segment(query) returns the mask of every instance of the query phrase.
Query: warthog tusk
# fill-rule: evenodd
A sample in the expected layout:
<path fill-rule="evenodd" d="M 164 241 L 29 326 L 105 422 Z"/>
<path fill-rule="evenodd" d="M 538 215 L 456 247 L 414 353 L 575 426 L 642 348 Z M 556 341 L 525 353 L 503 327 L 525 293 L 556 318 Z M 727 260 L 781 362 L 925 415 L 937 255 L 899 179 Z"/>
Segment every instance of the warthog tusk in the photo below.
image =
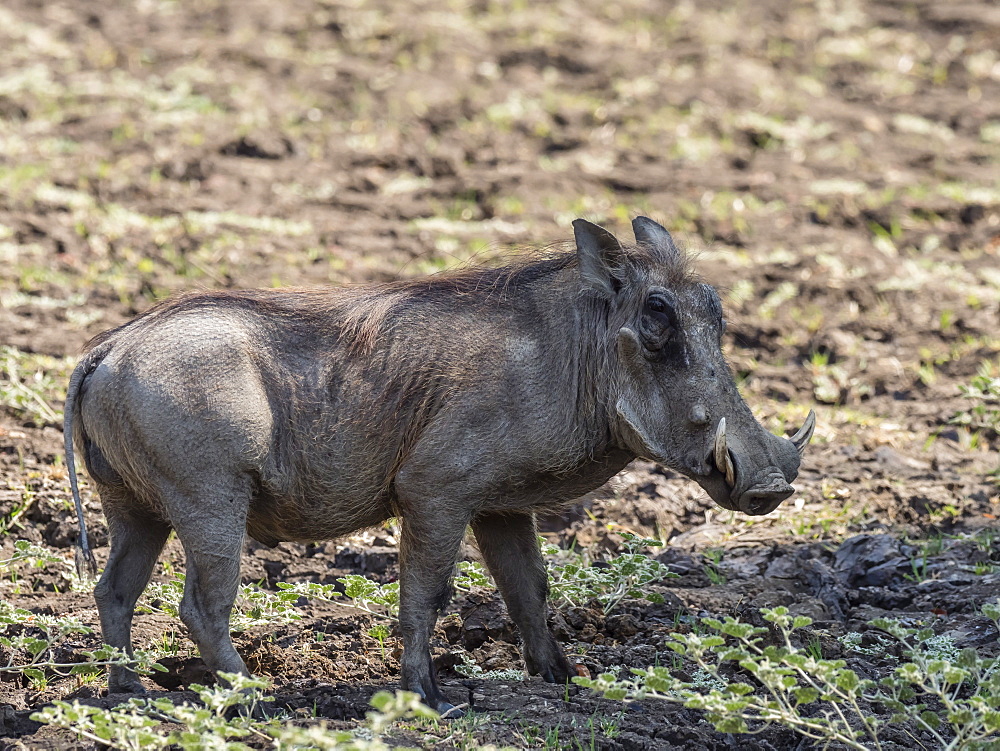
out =
<path fill-rule="evenodd" d="M 715 435 L 714 446 L 714 459 L 717 469 L 725 474 L 726 481 L 731 487 L 735 485 L 735 474 L 733 465 L 727 448 L 726 431 L 726 422 L 724 417 L 719 421 Z"/>
<path fill-rule="evenodd" d="M 800 429 L 789 439 L 795 446 L 799 454 L 802 455 L 813 434 L 816 422 L 816 419 L 814 410 L 810 410 L 809 414 Z"/>

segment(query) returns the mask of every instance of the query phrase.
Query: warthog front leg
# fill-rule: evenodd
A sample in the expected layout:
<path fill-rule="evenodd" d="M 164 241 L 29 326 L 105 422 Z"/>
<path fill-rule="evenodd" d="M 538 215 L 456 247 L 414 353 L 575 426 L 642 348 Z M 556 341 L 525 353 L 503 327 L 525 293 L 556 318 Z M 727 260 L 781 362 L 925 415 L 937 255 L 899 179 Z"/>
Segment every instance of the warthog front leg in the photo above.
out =
<path fill-rule="evenodd" d="M 99 613 L 103 639 L 108 645 L 122 649 L 132 655 L 131 634 L 135 604 L 148 582 L 154 566 L 170 530 L 169 524 L 138 512 L 138 502 L 129 494 L 119 489 L 98 485 L 108 523 L 111 549 L 105 569 L 94 591 Z M 112 666 L 109 673 L 108 688 L 110 693 L 143 693 L 145 689 L 135 672 L 123 666 Z"/>
<path fill-rule="evenodd" d="M 456 521 L 441 514 L 420 514 L 418 519 L 407 517 L 402 520 L 402 532 L 400 544 L 400 625 L 403 642 L 401 677 L 401 688 L 418 693 L 425 703 L 440 713 L 455 717 L 461 714 L 444 698 L 438 686 L 430 656 L 429 641 L 435 627 L 437 618 L 451 596 L 451 578 L 460 545 L 467 527 L 467 520 Z"/>
<path fill-rule="evenodd" d="M 542 676 L 548 682 L 565 683 L 570 675 L 570 667 L 560 646 L 551 633 L 546 622 L 548 585 L 545 564 L 540 552 L 534 518 L 530 513 L 487 513 L 476 517 L 472 524 L 480 550 L 506 602 L 509 614 L 520 630 L 524 644 L 523 652 L 528 673 Z"/>

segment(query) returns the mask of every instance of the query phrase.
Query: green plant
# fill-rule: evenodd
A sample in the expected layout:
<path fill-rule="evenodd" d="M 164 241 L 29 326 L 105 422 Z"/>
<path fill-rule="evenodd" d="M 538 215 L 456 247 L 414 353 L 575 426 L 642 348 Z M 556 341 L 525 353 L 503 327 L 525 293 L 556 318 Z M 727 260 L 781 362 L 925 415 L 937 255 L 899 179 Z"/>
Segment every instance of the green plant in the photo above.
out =
<path fill-rule="evenodd" d="M 171 629 L 170 631 L 165 631 L 161 636 L 157 643 L 157 651 L 164 655 L 175 656 L 179 654 L 181 650 L 180 645 L 176 631 Z"/>
<path fill-rule="evenodd" d="M 457 673 L 465 677 L 487 680 L 512 681 L 521 681 L 525 680 L 526 676 L 523 670 L 515 669 L 485 671 L 478 665 L 466 654 L 461 655 L 462 661 L 460 664 L 456 664 L 454 668 Z"/>
<path fill-rule="evenodd" d="M 706 565 L 704 568 L 704 572 L 713 586 L 724 586 L 728 581 L 726 576 L 713 566 Z"/>
<path fill-rule="evenodd" d="M 540 749 L 547 751 L 558 751 L 564 747 L 560 742 L 560 726 L 558 725 L 545 729 L 533 724 L 522 724 L 514 734 L 529 748 Z"/>
<path fill-rule="evenodd" d="M 677 575 L 669 571 L 668 567 L 639 552 L 642 547 L 662 546 L 662 541 L 638 537 L 624 532 L 623 552 L 597 566 L 586 555 L 562 549 L 541 540 L 544 555 L 562 557 L 563 563 L 549 563 L 550 596 L 557 605 L 572 606 L 582 605 L 593 600 L 599 603 L 606 614 L 611 612 L 627 597 L 646 600 L 650 602 L 663 602 L 662 595 L 649 591 L 648 585 Z"/>
<path fill-rule="evenodd" d="M 163 669 L 148 652 L 138 651 L 132 656 L 120 650 L 105 646 L 93 651 L 81 651 L 82 660 L 62 661 L 56 658 L 57 650 L 64 645 L 71 636 L 92 633 L 91 629 L 76 617 L 40 614 L 18 607 L 7 601 L 0 601 L 0 673 L 18 673 L 24 676 L 37 691 L 46 688 L 50 675 L 89 677 L 98 673 L 108 666 L 125 664 L 141 672 Z M 72 564 L 50 550 L 25 540 L 17 540 L 11 557 L 0 561 L 0 568 L 8 568 L 23 563 L 33 567 L 42 567 L 54 561 L 72 568 Z"/>
<path fill-rule="evenodd" d="M 992 554 L 992 549 L 994 545 L 1000 537 L 996 530 L 988 528 L 977 531 L 970 537 L 981 550 L 987 554 Z"/>
<path fill-rule="evenodd" d="M 925 548 L 920 554 L 911 557 L 910 561 L 911 573 L 902 575 L 905 579 L 916 582 L 920 582 L 924 581 L 930 577 L 928 565 L 928 553 Z"/>
<path fill-rule="evenodd" d="M 861 655 L 877 657 L 881 660 L 893 662 L 898 662 L 898 658 L 891 651 L 897 643 L 894 639 L 883 633 L 875 630 L 869 630 L 863 634 L 859 632 L 849 632 L 837 638 L 840 643 L 851 655 Z"/>
<path fill-rule="evenodd" d="M 14 541 L 14 550 L 9 558 L 0 560 L 0 568 L 9 568 L 18 563 L 25 562 L 31 567 L 40 568 L 51 562 L 64 562 L 63 558 L 51 550 L 24 539 Z"/>
<path fill-rule="evenodd" d="M 436 718 L 436 713 L 421 703 L 417 694 L 380 692 L 371 699 L 375 711 L 368 713 L 367 727 L 358 733 L 332 730 L 322 724 L 303 727 L 289 723 L 282 718 L 261 721 L 253 718 L 255 706 L 270 700 L 263 694 L 268 686 L 266 681 L 233 674 L 219 674 L 230 685 L 210 687 L 194 684 L 190 687 L 198 695 L 198 703 L 183 702 L 176 705 L 168 699 L 133 699 L 109 710 L 73 702 L 58 701 L 31 716 L 35 721 L 69 729 L 80 737 L 123 751 L 177 747 L 186 751 L 222 750 L 243 751 L 263 746 L 277 750 L 314 749 L 346 751 L 386 751 L 390 747 L 377 737 L 388 731 L 393 723 L 404 718 Z M 235 739 L 252 739 L 252 746 Z M 364 739 L 363 734 L 376 737 Z"/>
<path fill-rule="evenodd" d="M 422 703 L 418 695 L 412 692 L 398 691 L 394 693 L 381 691 L 372 696 L 371 703 L 375 711 L 367 713 L 367 727 L 354 732 L 330 730 L 323 725 L 314 725 L 304 728 L 295 725 L 283 724 L 272 730 L 267 731 L 273 740 L 276 751 L 299 749 L 317 749 L 321 751 L 390 751 L 409 751 L 407 747 L 389 746 L 379 738 L 390 730 L 393 724 L 403 719 L 415 719 L 435 722 L 438 714 Z M 376 735 L 369 740 L 362 735 Z"/>
<path fill-rule="evenodd" d="M 480 564 L 470 561 L 460 561 L 457 565 L 458 572 L 453 581 L 455 588 L 464 591 L 471 591 L 473 587 L 480 587 L 493 588 L 493 583 L 486 569 Z"/>
<path fill-rule="evenodd" d="M 712 618 L 701 619 L 715 634 L 705 635 L 673 633 L 668 646 L 721 683 L 708 691 L 677 678 L 664 666 L 632 671 L 636 678 L 621 680 L 609 673 L 593 679 L 574 677 L 574 682 L 620 700 L 655 698 L 703 710 L 719 732 L 749 733 L 771 723 L 783 725 L 806 737 L 828 744 L 836 742 L 857 750 L 880 749 L 879 732 L 888 722 L 905 728 L 915 726 L 934 736 L 936 747 L 949 751 L 1000 748 L 995 734 L 1000 730 L 1000 657 L 981 657 L 973 648 L 958 650 L 950 639 L 935 636 L 931 630 L 906 627 L 894 620 L 878 619 L 869 625 L 885 632 L 902 648 L 907 661 L 878 683 L 860 677 L 841 660 L 819 659 L 793 644 L 792 633 L 811 624 L 809 617 L 790 615 L 785 607 L 761 610 L 764 619 L 773 624 L 781 638 L 778 644 L 765 644 L 767 629 L 728 618 L 723 621 Z M 982 613 L 1000 628 L 1000 603 L 985 604 Z M 868 707 L 881 704 L 892 713 L 881 717 Z"/>
<path fill-rule="evenodd" d="M 92 675 L 111 665 L 126 665 L 141 672 L 164 670 L 150 653 L 138 650 L 131 656 L 121 650 L 106 646 L 93 651 L 81 651 L 82 660 L 60 661 L 55 658 L 56 651 L 73 635 L 90 634 L 92 630 L 75 617 L 42 615 L 17 607 L 6 601 L 0 600 L 0 646 L 7 659 L 0 664 L 0 673 L 21 673 L 38 689 L 47 685 L 49 675 Z"/>
<path fill-rule="evenodd" d="M 727 578 L 719 569 L 719 565 L 723 559 L 725 551 L 721 548 L 707 548 L 702 552 L 707 562 L 703 569 L 705 573 L 712 585 L 721 586 L 727 584 Z"/>
<path fill-rule="evenodd" d="M 74 561 L 52 550 L 25 540 L 17 540 L 14 544 L 14 550 L 10 558 L 0 561 L 0 568 L 6 568 L 10 570 L 9 575 L 11 582 L 18 583 L 23 569 L 40 569 L 45 568 L 54 563 L 59 565 L 61 576 L 68 581 L 68 590 L 73 591 L 86 591 L 90 585 L 88 581 L 80 576 Z M 16 586 L 15 591 L 20 592 L 20 586 Z"/>
<path fill-rule="evenodd" d="M 0 345 L 0 407 L 6 407 L 21 419 L 38 426 L 61 422 L 62 415 L 50 406 L 48 398 L 60 395 L 54 372 L 56 368 L 56 358 L 33 355 L 21 351 L 13 347 Z"/>
<path fill-rule="evenodd" d="M 359 575 L 349 575 L 336 580 L 345 587 L 342 595 L 334 585 L 309 582 L 299 582 L 295 583 L 277 582 L 277 588 L 293 602 L 299 597 L 303 597 L 344 604 L 340 598 L 344 596 L 350 599 L 350 606 L 383 618 L 398 620 L 399 606 L 399 582 L 393 582 L 383 585 Z M 377 605 L 379 609 L 372 608 Z"/>
<path fill-rule="evenodd" d="M 0 535 L 8 535 L 13 528 L 24 529 L 24 525 L 21 520 L 32 507 L 37 497 L 36 493 L 23 484 L 20 489 L 20 501 L 14 504 L 9 510 L 7 514 L 0 518 Z M 8 481 L 7 486 L 9 490 L 19 490 L 13 481 Z M 20 455 L 20 448 L 19 455 L 23 472 L 23 459 Z"/>
<path fill-rule="evenodd" d="M 815 660 L 819 660 L 823 659 L 823 654 L 822 643 L 819 637 L 814 635 L 805 646 L 804 651 L 807 655 Z"/>
<path fill-rule="evenodd" d="M 249 584 L 240 586 L 237 600 L 230 619 L 230 631 L 240 632 L 259 625 L 271 625 L 277 622 L 288 622 L 302 618 L 293 605 L 300 594 L 283 589 L 277 592 L 271 592 L 254 585 Z M 150 584 L 137 607 L 138 612 L 161 613 L 178 619 L 186 578 L 184 574 L 175 573 L 167 582 Z"/>
<path fill-rule="evenodd" d="M 966 410 L 957 412 L 949 421 L 953 424 L 963 426 L 971 430 L 990 432 L 995 437 L 1000 436 L 1000 366 L 985 361 L 979 365 L 976 375 L 968 385 L 960 385 L 959 389 L 963 397 L 974 403 Z"/>
<path fill-rule="evenodd" d="M 231 630 L 238 632 L 260 625 L 269 625 L 301 619 L 301 614 L 293 607 L 297 598 L 283 592 L 273 592 L 262 589 L 259 585 L 240 585 L 238 598 L 231 619 Z"/>
<path fill-rule="evenodd" d="M 843 395 L 849 391 L 857 395 L 866 394 L 871 390 L 868 386 L 857 379 L 851 377 L 842 365 L 831 363 L 830 358 L 830 353 L 823 351 L 815 351 L 810 355 L 809 370 L 813 384 L 814 394 L 818 401 L 829 404 L 840 404 Z"/>
<path fill-rule="evenodd" d="M 360 575 L 352 575 L 337 579 L 344 589 L 343 593 L 339 592 L 335 585 L 310 582 L 300 582 L 294 583 L 278 582 L 279 596 L 289 602 L 293 602 L 301 597 L 345 604 L 376 616 L 398 621 L 399 607 L 399 582 L 392 582 L 384 585 Z M 469 592 L 474 587 L 493 587 L 492 582 L 483 566 L 474 562 L 463 561 L 456 564 L 459 572 L 454 581 L 455 588 Z M 342 597 L 348 598 L 351 602 L 343 603 Z M 370 635 L 380 638 L 370 631 Z"/>
<path fill-rule="evenodd" d="M 603 716 L 597 719 L 598 724 L 598 728 L 603 735 L 609 739 L 613 739 L 620 735 L 621 731 L 619 724 L 624 717 L 624 713 L 618 713 L 612 717 Z M 592 722 L 595 718 L 591 717 Z"/>
<path fill-rule="evenodd" d="M 383 623 L 377 623 L 367 630 L 367 634 L 371 637 L 377 640 L 380 646 L 381 659 L 385 662 L 385 644 L 391 632 L 388 626 Z"/>

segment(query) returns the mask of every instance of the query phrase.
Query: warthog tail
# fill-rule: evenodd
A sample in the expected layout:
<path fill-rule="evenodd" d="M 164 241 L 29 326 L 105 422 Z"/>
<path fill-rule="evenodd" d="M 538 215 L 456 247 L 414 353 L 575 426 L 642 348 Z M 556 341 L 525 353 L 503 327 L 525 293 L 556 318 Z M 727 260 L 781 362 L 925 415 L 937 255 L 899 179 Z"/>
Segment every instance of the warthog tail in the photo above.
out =
<path fill-rule="evenodd" d="M 88 352 L 73 371 L 68 386 L 64 409 L 64 441 L 67 469 L 80 531 L 78 539 L 75 559 L 78 576 L 82 576 L 85 568 L 92 577 L 97 575 L 97 563 L 89 543 L 79 490 L 75 463 L 73 423 L 77 410 L 77 399 L 80 389 L 87 377 L 98 365 L 110 349 L 110 342 L 103 342 L 98 346 Z"/>

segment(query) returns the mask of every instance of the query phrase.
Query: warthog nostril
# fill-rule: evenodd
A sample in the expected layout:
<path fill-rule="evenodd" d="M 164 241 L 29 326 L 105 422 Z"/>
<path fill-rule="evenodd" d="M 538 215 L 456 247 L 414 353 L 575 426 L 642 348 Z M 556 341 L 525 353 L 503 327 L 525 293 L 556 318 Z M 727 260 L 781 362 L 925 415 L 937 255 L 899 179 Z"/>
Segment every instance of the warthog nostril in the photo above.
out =
<path fill-rule="evenodd" d="M 773 471 L 762 477 L 749 489 L 743 493 L 740 502 L 740 507 L 747 513 L 753 515 L 761 515 L 769 513 L 794 492 L 793 488 L 778 471 Z"/>

